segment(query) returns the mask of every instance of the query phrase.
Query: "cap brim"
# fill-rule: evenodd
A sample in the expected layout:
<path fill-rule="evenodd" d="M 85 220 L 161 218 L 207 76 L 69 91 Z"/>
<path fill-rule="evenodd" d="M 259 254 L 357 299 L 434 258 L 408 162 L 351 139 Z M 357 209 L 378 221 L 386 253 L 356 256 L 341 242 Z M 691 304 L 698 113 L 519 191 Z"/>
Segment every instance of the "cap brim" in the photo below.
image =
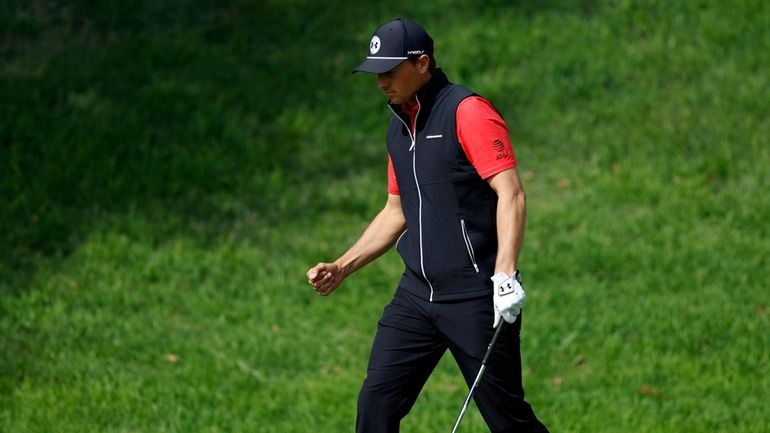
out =
<path fill-rule="evenodd" d="M 352 73 L 361 72 L 376 73 L 376 74 L 388 72 L 407 59 L 399 57 L 397 58 L 368 58 L 352 71 Z"/>

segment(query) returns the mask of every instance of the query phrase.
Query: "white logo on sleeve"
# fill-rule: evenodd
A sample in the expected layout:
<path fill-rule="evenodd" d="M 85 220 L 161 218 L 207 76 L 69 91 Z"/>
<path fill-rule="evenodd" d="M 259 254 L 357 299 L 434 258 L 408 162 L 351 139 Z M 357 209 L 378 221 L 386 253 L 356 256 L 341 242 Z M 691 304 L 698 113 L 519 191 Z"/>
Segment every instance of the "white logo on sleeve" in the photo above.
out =
<path fill-rule="evenodd" d="M 376 36 L 373 36 L 370 42 L 370 54 L 375 54 L 380 50 L 381 46 L 381 42 L 379 37 L 375 35 Z"/>

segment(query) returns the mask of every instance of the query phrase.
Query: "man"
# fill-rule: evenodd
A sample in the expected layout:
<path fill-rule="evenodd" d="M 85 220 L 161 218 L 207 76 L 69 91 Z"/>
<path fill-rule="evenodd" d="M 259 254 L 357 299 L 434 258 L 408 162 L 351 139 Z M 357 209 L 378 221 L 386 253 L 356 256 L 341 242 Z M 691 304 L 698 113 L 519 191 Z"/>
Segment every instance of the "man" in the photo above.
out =
<path fill-rule="evenodd" d="M 397 19 L 381 26 L 370 40 L 368 58 L 354 70 L 377 74 L 379 87 L 388 97 L 393 116 L 387 135 L 388 154 L 388 197 L 385 205 L 356 242 L 333 263 L 320 263 L 306 272 L 310 283 L 322 297 L 330 294 L 351 274 L 396 245 L 406 267 L 394 297 L 379 320 L 365 381 L 358 397 L 357 433 L 398 432 L 400 421 L 409 411 L 426 381 L 445 351 L 449 348 L 469 386 L 473 382 L 496 326 L 505 326 L 487 365 L 486 373 L 474 397 L 478 408 L 492 432 L 547 432 L 523 397 L 519 340 L 524 292 L 519 278 L 518 259 L 525 227 L 525 194 L 516 169 L 516 162 L 504 121 L 489 102 L 458 85 L 450 83 L 444 73 L 435 67 L 433 39 L 415 22 Z"/>

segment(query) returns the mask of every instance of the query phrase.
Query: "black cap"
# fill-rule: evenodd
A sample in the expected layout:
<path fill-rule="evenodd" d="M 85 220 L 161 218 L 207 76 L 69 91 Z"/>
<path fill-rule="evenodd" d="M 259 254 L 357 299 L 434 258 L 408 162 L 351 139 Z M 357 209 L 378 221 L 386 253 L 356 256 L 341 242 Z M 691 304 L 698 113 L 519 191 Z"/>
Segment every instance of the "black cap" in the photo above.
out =
<path fill-rule="evenodd" d="M 368 56 L 353 72 L 383 73 L 391 70 L 407 59 L 419 58 L 423 53 L 433 57 L 434 41 L 421 26 L 414 22 L 398 18 L 381 26 L 374 34 L 370 41 L 368 49 Z"/>

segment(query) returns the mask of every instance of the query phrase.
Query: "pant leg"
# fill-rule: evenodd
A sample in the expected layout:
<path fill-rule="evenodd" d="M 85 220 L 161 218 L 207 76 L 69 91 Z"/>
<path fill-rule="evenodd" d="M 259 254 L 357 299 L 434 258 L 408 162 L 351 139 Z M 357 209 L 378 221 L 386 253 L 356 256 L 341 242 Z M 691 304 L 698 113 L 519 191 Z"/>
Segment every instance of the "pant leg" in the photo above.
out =
<path fill-rule="evenodd" d="M 492 433 L 504 433 L 549 432 L 537 418 L 530 405 L 525 401 L 522 383 L 520 347 L 520 330 L 522 319 L 521 314 L 514 324 L 505 323 L 504 328 L 488 361 L 486 370 L 474 396 L 475 402 Z M 439 317 L 436 322 L 468 385 L 473 383 L 480 367 L 484 355 L 494 332 L 492 299 L 487 297 L 442 305 Z"/>
<path fill-rule="evenodd" d="M 401 418 L 407 415 L 428 378 L 445 351 L 446 346 L 427 317 L 427 313 L 423 307 L 425 302 L 399 289 L 391 302 L 385 309 L 379 322 L 370 357 L 366 377 L 359 394 L 356 433 L 398 433 Z"/>

